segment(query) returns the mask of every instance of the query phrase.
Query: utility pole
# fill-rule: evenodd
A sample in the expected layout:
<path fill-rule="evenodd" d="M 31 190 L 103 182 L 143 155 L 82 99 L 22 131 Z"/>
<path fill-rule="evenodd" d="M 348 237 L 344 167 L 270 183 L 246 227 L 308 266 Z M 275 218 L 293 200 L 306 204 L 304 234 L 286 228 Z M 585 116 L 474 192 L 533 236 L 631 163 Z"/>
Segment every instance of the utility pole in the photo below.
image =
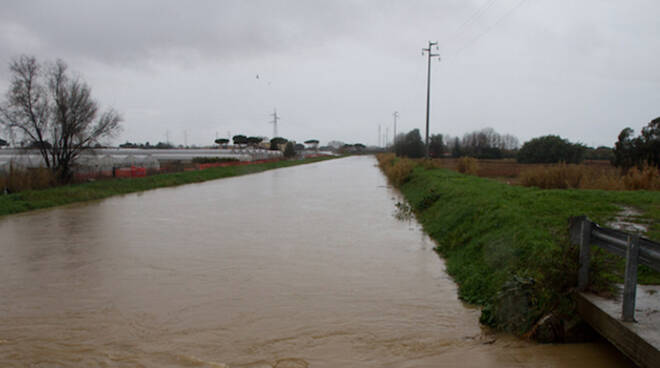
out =
<path fill-rule="evenodd" d="M 382 136 L 381 131 L 381 126 L 379 123 L 378 128 L 378 147 L 381 147 Z"/>
<path fill-rule="evenodd" d="M 398 110 L 393 113 L 394 120 L 393 131 L 393 143 L 396 143 L 396 128 L 397 120 L 399 116 Z"/>
<path fill-rule="evenodd" d="M 426 52 L 428 56 L 427 79 L 427 93 L 426 116 L 426 130 L 425 141 L 426 153 L 425 153 L 427 160 L 429 157 L 429 125 L 430 103 L 430 89 L 431 67 L 431 57 L 437 57 L 440 61 L 439 54 L 432 54 L 432 47 L 435 46 L 437 51 L 437 42 L 428 41 L 428 48 L 422 49 L 422 56 Z"/>
<path fill-rule="evenodd" d="M 274 109 L 274 113 L 270 115 L 273 116 L 273 121 L 270 122 L 273 124 L 274 131 L 273 129 L 273 138 L 278 136 L 277 127 L 277 123 L 280 118 L 277 114 L 277 112 L 275 108 Z"/>

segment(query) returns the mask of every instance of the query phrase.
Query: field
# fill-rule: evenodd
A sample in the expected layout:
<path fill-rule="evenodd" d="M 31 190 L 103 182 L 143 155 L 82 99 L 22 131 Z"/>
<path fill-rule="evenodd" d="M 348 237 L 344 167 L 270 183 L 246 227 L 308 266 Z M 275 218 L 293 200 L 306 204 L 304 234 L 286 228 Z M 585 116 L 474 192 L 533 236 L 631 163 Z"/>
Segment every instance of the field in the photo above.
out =
<path fill-rule="evenodd" d="M 508 184 L 539 187 L 545 189 L 569 189 L 636 190 L 642 189 L 651 190 L 660 190 L 660 173 L 653 168 L 633 169 L 623 176 L 621 170 L 613 166 L 607 161 L 586 161 L 580 165 L 570 164 L 521 164 L 512 159 L 490 160 L 474 160 L 472 172 L 467 171 L 460 166 L 465 158 L 457 159 L 451 158 L 434 159 L 424 165 L 439 168 L 444 168 L 487 178 L 495 179 Z"/>

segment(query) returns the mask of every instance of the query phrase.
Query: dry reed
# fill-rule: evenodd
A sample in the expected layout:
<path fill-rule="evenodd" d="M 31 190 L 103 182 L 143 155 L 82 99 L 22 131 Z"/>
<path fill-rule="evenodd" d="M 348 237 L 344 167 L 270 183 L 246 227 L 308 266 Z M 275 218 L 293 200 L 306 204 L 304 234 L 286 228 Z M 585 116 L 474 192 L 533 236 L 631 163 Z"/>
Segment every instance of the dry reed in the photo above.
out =
<path fill-rule="evenodd" d="M 469 175 L 478 175 L 479 163 L 477 159 L 470 157 L 460 157 L 457 163 L 457 171 Z"/>
<path fill-rule="evenodd" d="M 0 175 L 0 190 L 12 193 L 28 190 L 46 189 L 55 186 L 56 182 L 56 178 L 52 171 L 46 168 L 27 168 L 27 169 L 10 166 L 9 172 L 3 175 Z"/>

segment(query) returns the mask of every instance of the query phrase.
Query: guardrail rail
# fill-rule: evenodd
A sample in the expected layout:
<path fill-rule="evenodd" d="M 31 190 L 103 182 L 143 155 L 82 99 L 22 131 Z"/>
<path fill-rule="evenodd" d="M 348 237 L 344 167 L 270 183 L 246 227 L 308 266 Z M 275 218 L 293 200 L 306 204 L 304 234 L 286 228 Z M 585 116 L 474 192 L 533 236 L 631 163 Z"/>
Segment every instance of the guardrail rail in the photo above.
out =
<path fill-rule="evenodd" d="M 591 221 L 585 216 L 571 218 L 570 233 L 570 239 L 573 244 L 579 245 L 579 257 L 578 290 L 581 291 L 585 290 L 589 282 L 589 270 L 591 254 L 591 245 L 597 246 L 611 253 L 622 257 L 626 259 L 625 268 L 622 313 L 622 321 L 627 322 L 635 322 L 634 318 L 637 280 L 637 270 L 640 263 L 660 272 L 660 244 L 640 236 L 613 229 L 602 227 Z"/>

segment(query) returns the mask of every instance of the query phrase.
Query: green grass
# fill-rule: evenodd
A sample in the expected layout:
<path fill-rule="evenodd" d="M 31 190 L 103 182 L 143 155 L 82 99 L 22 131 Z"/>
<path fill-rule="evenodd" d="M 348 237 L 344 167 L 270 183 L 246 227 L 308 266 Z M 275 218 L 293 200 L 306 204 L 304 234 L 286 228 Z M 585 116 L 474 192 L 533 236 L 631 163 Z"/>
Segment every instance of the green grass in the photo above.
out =
<path fill-rule="evenodd" d="M 530 323 L 552 310 L 567 314 L 573 313 L 569 296 L 571 289 L 576 285 L 577 263 L 577 248 L 568 243 L 568 219 L 573 216 L 586 215 L 599 224 L 604 224 L 615 217 L 622 205 L 637 208 L 651 225 L 646 237 L 660 241 L 660 193 L 645 191 L 555 190 L 544 190 L 507 185 L 493 180 L 463 175 L 446 169 L 425 169 L 418 165 L 399 188 L 407 199 L 425 230 L 438 243 L 437 250 L 446 260 L 447 269 L 459 286 L 459 296 L 467 302 L 486 306 L 482 320 L 497 327 L 497 321 L 487 314 L 498 293 L 507 281 L 514 279 L 533 280 L 532 307 L 527 318 Z M 597 290 L 606 290 L 617 280 L 621 262 L 614 261 L 602 252 L 594 250 L 595 256 L 591 273 L 592 287 Z M 649 282 L 660 281 L 657 273 L 647 270 L 640 273 L 640 280 Z"/>
<path fill-rule="evenodd" d="M 336 157 L 317 157 L 301 160 L 290 160 L 238 166 L 212 168 L 199 171 L 189 171 L 156 175 L 142 178 L 119 179 L 103 180 L 80 184 L 56 187 L 42 190 L 27 191 L 6 195 L 0 195 L 0 216 L 85 201 L 106 198 L 114 195 L 138 192 L 158 188 L 174 186 L 254 173 L 274 169 L 328 160 Z"/>

